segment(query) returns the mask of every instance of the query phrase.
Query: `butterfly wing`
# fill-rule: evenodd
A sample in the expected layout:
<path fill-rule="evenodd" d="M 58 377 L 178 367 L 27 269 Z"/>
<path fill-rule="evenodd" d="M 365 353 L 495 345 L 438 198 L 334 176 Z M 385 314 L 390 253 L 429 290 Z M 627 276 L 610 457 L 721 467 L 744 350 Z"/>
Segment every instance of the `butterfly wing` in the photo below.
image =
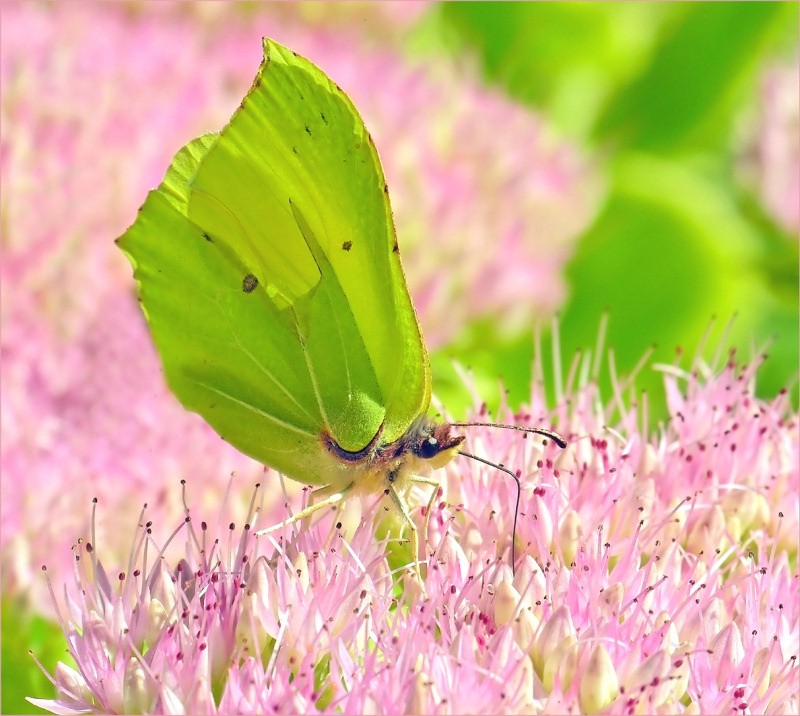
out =
<path fill-rule="evenodd" d="M 372 141 L 352 103 L 318 68 L 280 45 L 264 39 L 265 58 L 252 87 L 228 125 L 219 134 L 200 137 L 178 153 L 160 188 L 150 193 L 134 225 L 118 241 L 134 265 L 142 302 L 173 393 L 189 408 L 198 412 L 227 440 L 246 453 L 300 480 L 318 483 L 330 482 L 333 466 L 319 439 L 324 430 L 345 450 L 357 451 L 368 444 L 383 425 L 382 440 L 394 441 L 430 404 L 430 375 L 427 356 L 402 272 L 382 170 Z"/>

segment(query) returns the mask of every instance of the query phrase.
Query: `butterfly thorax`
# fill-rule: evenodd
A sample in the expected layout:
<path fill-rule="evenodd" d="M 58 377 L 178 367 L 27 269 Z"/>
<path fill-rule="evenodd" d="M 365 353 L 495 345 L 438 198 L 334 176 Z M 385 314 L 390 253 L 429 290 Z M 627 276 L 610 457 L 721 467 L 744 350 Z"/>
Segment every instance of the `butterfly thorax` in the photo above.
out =
<path fill-rule="evenodd" d="M 382 426 L 367 446 L 358 452 L 348 452 L 341 448 L 330 434 L 324 432 L 321 437 L 325 449 L 344 467 L 348 468 L 347 473 L 352 477 L 354 467 L 359 475 L 353 482 L 353 486 L 358 492 L 373 493 L 387 488 L 391 484 L 402 492 L 407 486 L 407 477 L 414 475 L 425 475 L 443 466 L 457 455 L 459 445 L 463 442 L 465 436 L 452 433 L 450 423 L 437 423 L 426 416 L 418 417 L 400 438 L 390 443 L 381 443 Z"/>

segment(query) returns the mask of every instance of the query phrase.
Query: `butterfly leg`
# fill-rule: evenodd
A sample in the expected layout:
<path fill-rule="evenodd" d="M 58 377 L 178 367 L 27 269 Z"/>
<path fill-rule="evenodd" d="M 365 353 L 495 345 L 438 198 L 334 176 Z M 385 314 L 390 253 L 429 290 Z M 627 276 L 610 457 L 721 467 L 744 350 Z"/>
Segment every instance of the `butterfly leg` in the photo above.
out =
<path fill-rule="evenodd" d="M 302 529 L 306 529 L 310 528 L 311 522 L 311 517 L 316 511 L 314 508 L 318 500 L 324 501 L 336 493 L 336 489 L 329 485 L 316 488 L 312 490 L 309 496 L 308 505 L 304 509 L 307 513 L 303 520 Z M 334 503 L 325 503 L 326 505 L 337 504 L 337 513 L 341 511 L 343 499 L 347 491 L 353 487 L 352 482 L 342 493 L 342 498 Z"/>
<path fill-rule="evenodd" d="M 278 530 L 282 528 L 304 520 L 323 508 L 337 504 L 347 497 L 353 487 L 353 482 L 342 490 L 329 495 L 321 501 L 309 505 L 309 506 L 285 520 L 270 527 L 257 531 L 256 536 L 264 535 Z M 328 487 L 313 491 L 312 498 L 320 493 L 329 489 Z"/>
<path fill-rule="evenodd" d="M 386 491 L 394 504 L 403 516 L 405 523 L 401 529 L 401 535 L 403 528 L 407 525 L 411 531 L 410 539 L 414 561 L 414 572 L 424 596 L 427 597 L 427 593 L 421 572 L 419 557 L 419 542 L 418 531 L 404 501 L 394 486 L 390 484 Z"/>
<path fill-rule="evenodd" d="M 345 532 L 347 531 L 343 527 L 343 514 L 345 506 L 345 501 L 340 501 L 336 506 L 336 513 L 334 518 L 331 523 L 327 536 L 324 542 L 325 549 L 328 549 L 337 533 L 342 537 L 346 537 Z"/>
<path fill-rule="evenodd" d="M 424 537 L 427 547 L 426 554 L 431 554 L 429 535 L 429 527 L 431 512 L 440 486 L 440 482 L 434 479 L 421 476 L 413 476 L 409 478 L 411 482 L 433 486 L 434 488 L 431 493 L 429 500 L 426 506 L 423 530 Z"/>

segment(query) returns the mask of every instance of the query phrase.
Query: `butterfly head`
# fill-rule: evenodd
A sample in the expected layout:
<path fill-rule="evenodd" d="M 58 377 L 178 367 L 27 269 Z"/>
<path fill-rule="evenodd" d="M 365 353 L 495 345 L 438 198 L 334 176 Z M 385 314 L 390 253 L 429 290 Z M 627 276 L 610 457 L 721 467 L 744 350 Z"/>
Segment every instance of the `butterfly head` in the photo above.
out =
<path fill-rule="evenodd" d="M 430 469 L 438 469 L 454 458 L 460 445 L 465 439 L 463 435 L 456 434 L 451 432 L 451 425 L 447 423 L 437 424 L 426 418 L 422 418 L 408 431 L 407 436 L 409 440 L 408 451 L 425 464 Z"/>

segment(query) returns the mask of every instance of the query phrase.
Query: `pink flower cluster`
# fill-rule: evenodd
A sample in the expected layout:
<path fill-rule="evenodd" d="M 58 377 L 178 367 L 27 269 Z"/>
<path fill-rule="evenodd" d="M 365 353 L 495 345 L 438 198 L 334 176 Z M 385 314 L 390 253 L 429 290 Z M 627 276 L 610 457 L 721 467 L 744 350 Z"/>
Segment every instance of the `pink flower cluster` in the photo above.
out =
<path fill-rule="evenodd" d="M 800 607 L 797 570 L 800 425 L 785 395 L 764 403 L 754 397 L 755 366 L 738 366 L 732 359 L 718 372 L 698 363 L 688 372 L 665 366 L 671 416 L 668 425 L 653 431 L 641 426 L 642 412 L 624 403 L 621 389 L 610 403 L 600 400 L 593 381 L 565 390 L 554 411 L 545 410 L 539 392 L 515 418 L 519 424 L 555 424 L 570 441 L 566 451 L 512 431 L 473 428 L 468 448 L 517 470 L 523 485 L 515 574 L 509 566 L 514 484 L 492 468 L 460 459 L 447 466 L 441 499 L 431 517 L 424 595 L 407 568 L 390 569 L 400 553 L 374 538 L 370 525 L 382 500 L 366 506 L 366 520 L 326 517 L 312 528 L 287 530 L 282 539 L 253 538 L 259 511 L 252 507 L 244 530 L 214 531 L 187 521 L 175 531 L 183 545 L 170 560 L 143 525 L 124 575 L 114 580 L 98 565 L 97 546 L 78 548 L 78 578 L 64 626 L 77 670 L 60 664 L 55 675 L 57 698 L 33 702 L 58 713 L 140 711 L 144 712 L 541 713 L 709 713 L 798 714 Z M 413 512 L 422 527 L 422 507 Z"/>
<path fill-rule="evenodd" d="M 251 485 L 263 469 L 226 446 L 199 418 L 184 411 L 167 390 L 136 298 L 129 264 L 112 242 L 132 221 L 149 188 L 157 185 L 177 148 L 199 134 L 222 127 L 246 91 L 261 60 L 261 35 L 271 35 L 317 62 L 347 90 L 364 113 L 386 164 L 407 271 L 429 339 L 441 341 L 478 310 L 504 312 L 509 304 L 554 310 L 563 294 L 558 271 L 590 210 L 585 172 L 573 149 L 545 140 L 541 119 L 447 67 L 412 67 L 395 49 L 376 49 L 337 14 L 334 33 L 327 29 L 325 12 L 311 26 L 297 17 L 311 11 L 267 4 L 245 8 L 225 3 L 4 3 L 0 43 L 3 139 L 0 167 L 2 181 L 3 260 L 0 266 L 2 377 L 2 555 L 5 589 L 39 594 L 31 569 L 53 554 L 54 545 L 72 542 L 85 526 L 84 507 L 92 497 L 99 497 L 109 524 L 147 499 L 154 517 L 181 514 L 173 486 L 183 477 L 191 477 L 193 508 L 215 505 L 232 471 Z M 420 12 L 421 4 L 366 12 L 372 22 L 406 26 Z M 110 528 L 103 544 L 122 551 L 123 538 Z M 231 501 L 241 517 L 247 505 Z M 469 298 L 453 299 L 470 285 Z M 504 281 L 493 280 L 503 266 Z"/>
<path fill-rule="evenodd" d="M 797 237 L 800 233 L 800 129 L 800 109 L 797 98 L 797 88 L 800 81 L 799 57 L 794 57 L 792 61 L 784 64 L 775 64 L 768 68 L 761 79 L 759 105 L 740 168 L 748 183 L 754 187 L 767 213 L 785 230 Z"/>

